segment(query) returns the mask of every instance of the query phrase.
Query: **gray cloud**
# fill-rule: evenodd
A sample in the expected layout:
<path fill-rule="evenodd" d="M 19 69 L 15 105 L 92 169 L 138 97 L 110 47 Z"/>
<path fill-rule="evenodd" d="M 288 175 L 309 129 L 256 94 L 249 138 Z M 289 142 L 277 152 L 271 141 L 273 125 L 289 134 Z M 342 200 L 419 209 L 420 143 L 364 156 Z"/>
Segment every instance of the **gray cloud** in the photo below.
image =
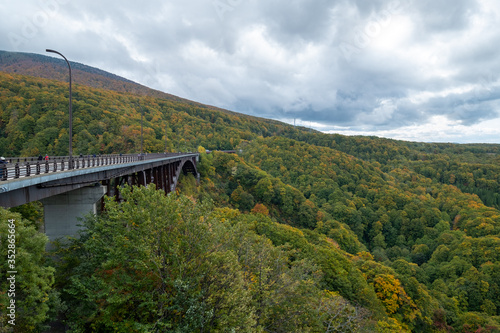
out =
<path fill-rule="evenodd" d="M 445 119 L 449 126 L 477 126 L 500 117 L 500 95 L 498 77 L 494 75 L 500 68 L 498 45 L 500 37 L 496 24 L 500 18 L 500 5 L 492 2 L 473 0 L 370 0 L 346 1 L 309 0 L 275 1 L 239 0 L 182 1 L 178 0 L 140 2 L 129 0 L 114 1 L 80 0 L 34 0 L 18 1 L 6 0 L 0 4 L 4 18 L 0 23 L 0 49 L 39 53 L 50 47 L 59 50 L 72 60 L 98 67 L 157 89 L 201 102 L 254 115 L 314 124 L 320 129 L 341 128 L 349 132 L 398 136 L 400 131 L 423 133 L 415 127 L 425 127 L 436 119 Z M 466 132 L 463 128 L 454 128 L 449 131 Z M 494 132 L 489 131 L 487 141 L 494 137 Z M 462 140 L 472 140 L 470 134 Z"/>
<path fill-rule="evenodd" d="M 415 1 L 413 5 L 415 9 L 419 11 L 419 17 L 415 21 L 419 23 L 420 31 L 432 34 L 442 32 L 451 32 L 458 33 L 467 29 L 471 23 L 471 16 L 477 12 L 479 6 L 476 0 L 457 0 L 453 1 L 447 0 L 423 0 L 419 1 Z"/>

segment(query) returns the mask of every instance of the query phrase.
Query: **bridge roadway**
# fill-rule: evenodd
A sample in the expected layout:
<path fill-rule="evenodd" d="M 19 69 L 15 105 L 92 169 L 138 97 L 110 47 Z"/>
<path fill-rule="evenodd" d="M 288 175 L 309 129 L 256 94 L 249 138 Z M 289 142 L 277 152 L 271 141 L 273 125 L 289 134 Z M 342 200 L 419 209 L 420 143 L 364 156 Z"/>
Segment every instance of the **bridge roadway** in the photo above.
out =
<path fill-rule="evenodd" d="M 44 207 L 44 221 L 43 230 L 51 241 L 77 235 L 80 228 L 79 219 L 89 213 L 97 214 L 102 203 L 102 198 L 105 194 L 119 198 L 119 186 L 124 184 L 139 185 L 155 184 L 157 188 L 162 189 L 167 193 L 175 190 L 181 171 L 185 174 L 191 173 L 198 178 L 196 165 L 200 155 L 196 153 L 168 154 L 126 155 L 111 155 L 92 157 L 88 156 L 84 157 L 73 158 L 73 168 L 68 168 L 68 157 L 52 157 L 47 161 L 40 161 L 36 158 L 8 158 L 7 168 L 3 168 L 0 180 L 0 206 L 8 208 L 24 204 L 33 201 L 41 201 Z"/>
<path fill-rule="evenodd" d="M 107 195 L 117 195 L 117 188 L 126 182 L 133 185 L 143 185 L 154 182 L 158 188 L 164 189 L 167 193 L 175 189 L 180 172 L 186 173 L 190 172 L 197 176 L 196 165 L 199 154 L 195 153 L 165 153 L 163 154 L 127 155 L 113 155 L 73 157 L 73 169 L 68 170 L 69 156 L 50 157 L 49 160 L 39 160 L 33 157 L 21 158 L 6 158 L 8 163 L 0 175 L 0 206 L 8 208 L 43 199 L 87 186 L 99 183 L 105 186 Z"/>

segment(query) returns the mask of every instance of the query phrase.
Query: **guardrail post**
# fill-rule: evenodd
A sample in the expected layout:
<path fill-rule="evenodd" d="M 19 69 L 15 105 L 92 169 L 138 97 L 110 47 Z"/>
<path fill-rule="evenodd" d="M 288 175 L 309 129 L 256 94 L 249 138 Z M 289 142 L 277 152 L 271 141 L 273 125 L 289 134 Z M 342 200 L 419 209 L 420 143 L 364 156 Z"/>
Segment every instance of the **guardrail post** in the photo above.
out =
<path fill-rule="evenodd" d="M 30 177 L 29 176 L 31 175 L 31 167 L 29 162 L 26 162 L 26 176 Z"/>
<path fill-rule="evenodd" d="M 57 172 L 57 161 L 55 160 L 53 164 L 53 172 Z"/>
<path fill-rule="evenodd" d="M 45 173 L 49 173 L 49 164 L 48 159 L 45 163 Z"/>

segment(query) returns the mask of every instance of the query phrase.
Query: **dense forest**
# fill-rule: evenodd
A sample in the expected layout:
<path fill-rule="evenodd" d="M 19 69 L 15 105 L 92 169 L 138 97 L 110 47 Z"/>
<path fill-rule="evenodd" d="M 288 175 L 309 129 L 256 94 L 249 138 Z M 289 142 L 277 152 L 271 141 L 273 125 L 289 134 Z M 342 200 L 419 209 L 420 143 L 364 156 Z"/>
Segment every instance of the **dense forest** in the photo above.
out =
<path fill-rule="evenodd" d="M 59 326 L 70 332 L 384 332 L 500 332 L 500 145 L 412 143 L 380 138 L 332 135 L 173 99 L 75 84 L 73 97 L 74 153 L 81 154 L 134 153 L 139 150 L 141 118 L 143 114 L 145 151 L 200 151 L 200 184 L 191 176 L 182 177 L 177 191 L 166 196 L 152 187 L 122 189 L 123 202 L 107 199 L 103 214 L 84 218 L 85 229 L 78 236 L 58 245 L 56 252 L 45 253 L 46 236 L 38 232 L 44 207 L 37 203 L 0 211 L 1 221 L 16 219 L 19 279 L 17 332 L 43 332 Z M 68 153 L 67 83 L 29 76 L 0 72 L 0 155 L 5 156 L 64 155 Z M 6 314 L 7 263 L 2 259 L 0 275 L 0 331 L 9 332 Z M 7 224 L 0 223 L 0 244 L 7 244 Z M 0 256 L 6 259 L 7 249 L 2 245 Z M 237 154 L 222 153 L 215 150 L 236 150 Z"/>

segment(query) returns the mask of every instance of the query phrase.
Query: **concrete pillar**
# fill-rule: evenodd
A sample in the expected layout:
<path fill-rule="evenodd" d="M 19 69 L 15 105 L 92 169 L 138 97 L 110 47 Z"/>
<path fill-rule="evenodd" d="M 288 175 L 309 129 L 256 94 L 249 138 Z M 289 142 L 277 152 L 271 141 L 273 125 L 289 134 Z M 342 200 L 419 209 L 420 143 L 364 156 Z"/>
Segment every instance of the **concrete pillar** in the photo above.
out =
<path fill-rule="evenodd" d="M 163 165 L 161 169 L 162 177 L 162 187 L 166 194 L 167 192 L 168 194 L 168 179 L 167 181 L 168 173 L 168 169 L 167 165 Z"/>
<path fill-rule="evenodd" d="M 112 179 L 113 183 L 113 196 L 115 197 L 115 201 L 119 202 L 118 201 L 120 200 L 119 196 L 119 192 L 118 188 L 120 184 L 121 178 L 119 177 Z"/>
<path fill-rule="evenodd" d="M 146 181 L 146 175 L 144 171 L 140 171 L 137 173 L 138 177 L 138 186 L 146 186 L 147 182 Z"/>
<path fill-rule="evenodd" d="M 76 225 L 82 223 L 77 219 L 90 213 L 97 214 L 98 207 L 100 200 L 106 192 L 106 186 L 95 186 L 91 187 L 85 187 L 41 200 L 44 207 L 44 211 L 45 233 L 51 241 L 61 237 L 70 236 L 76 236 L 81 227 Z"/>

